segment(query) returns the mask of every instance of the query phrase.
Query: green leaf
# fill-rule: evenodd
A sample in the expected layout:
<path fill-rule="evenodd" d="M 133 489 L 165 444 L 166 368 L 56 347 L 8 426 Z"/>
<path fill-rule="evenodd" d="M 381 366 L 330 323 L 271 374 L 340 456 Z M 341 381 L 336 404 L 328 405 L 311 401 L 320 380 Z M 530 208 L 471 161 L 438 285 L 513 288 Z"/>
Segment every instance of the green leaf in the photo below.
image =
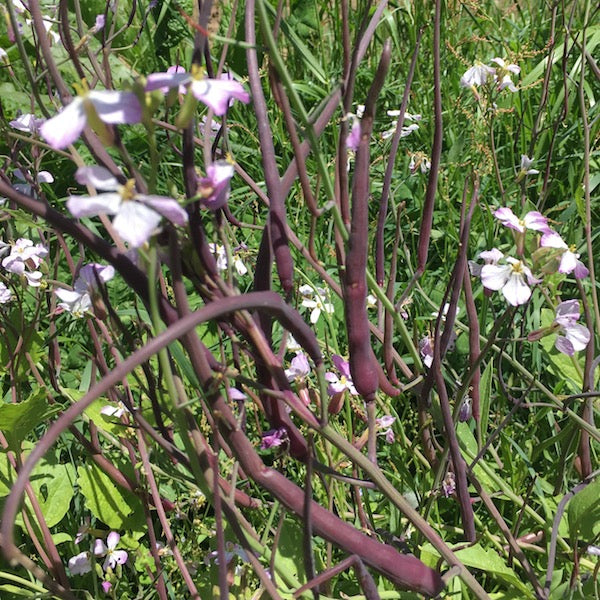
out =
<path fill-rule="evenodd" d="M 4 404 L 0 405 L 0 430 L 5 432 L 10 448 L 19 451 L 21 443 L 29 433 L 46 420 L 62 409 L 59 405 L 49 406 L 47 402 L 45 393 L 43 389 L 37 389 L 28 399 L 16 404 Z"/>
<path fill-rule="evenodd" d="M 599 500 L 600 494 L 600 477 L 595 480 L 578 493 L 569 501 L 567 514 L 570 532 L 572 539 L 576 539 L 581 531 L 586 539 L 593 539 L 600 531 L 600 504 Z"/>
<path fill-rule="evenodd" d="M 84 497 L 86 506 L 96 517 L 111 528 L 116 530 L 137 529 L 143 525 L 143 509 L 140 501 L 132 494 L 116 486 L 110 478 L 96 465 L 79 466 L 77 482 Z"/>
<path fill-rule="evenodd" d="M 493 365 L 491 361 L 490 361 L 481 375 L 480 384 L 480 420 L 479 424 L 480 428 L 480 439 L 483 441 L 488 428 L 490 403 L 492 384 L 492 373 Z"/>

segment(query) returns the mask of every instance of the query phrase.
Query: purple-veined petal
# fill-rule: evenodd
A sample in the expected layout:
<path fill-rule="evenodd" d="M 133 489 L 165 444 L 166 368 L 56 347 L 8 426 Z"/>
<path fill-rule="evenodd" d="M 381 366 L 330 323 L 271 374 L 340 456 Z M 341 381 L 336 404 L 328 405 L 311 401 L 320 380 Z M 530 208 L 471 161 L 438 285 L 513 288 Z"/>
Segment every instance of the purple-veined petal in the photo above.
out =
<path fill-rule="evenodd" d="M 94 290 L 97 286 L 96 274 L 100 281 L 105 283 L 114 277 L 114 267 L 111 265 L 102 265 L 95 263 L 91 263 L 84 266 L 80 269 L 78 277 L 74 285 L 74 290 L 81 292 L 88 292 Z"/>
<path fill-rule="evenodd" d="M 106 168 L 99 166 L 83 166 L 78 168 L 75 174 L 75 178 L 78 183 L 82 185 L 89 185 L 97 189 L 108 191 L 117 191 L 119 188 L 119 182 Z"/>
<path fill-rule="evenodd" d="M 190 74 L 185 72 L 182 67 L 176 66 L 177 71 L 170 71 L 158 73 L 154 73 L 147 76 L 145 90 L 148 92 L 161 89 L 164 92 L 171 88 L 180 86 L 188 82 L 191 78 Z"/>
<path fill-rule="evenodd" d="M 524 304 L 528 301 L 531 295 L 531 290 L 524 280 L 522 274 L 514 272 L 509 276 L 508 280 L 502 289 L 502 293 L 511 306 L 516 306 Z"/>
<path fill-rule="evenodd" d="M 546 232 L 549 230 L 547 222 L 547 218 L 537 211 L 529 211 L 525 216 L 523 220 L 525 227 L 531 230 Z"/>
<path fill-rule="evenodd" d="M 524 228 L 517 217 L 510 208 L 506 207 L 501 207 L 494 212 L 494 216 L 501 221 L 502 224 L 507 227 L 518 231 L 523 233 Z"/>
<path fill-rule="evenodd" d="M 113 225 L 118 234 L 134 248 L 140 247 L 149 239 L 161 220 L 161 215 L 152 209 L 139 202 L 131 201 L 124 201 L 121 206 L 118 213 L 113 221 Z"/>
<path fill-rule="evenodd" d="M 574 253 L 569 250 L 565 250 L 562 254 L 558 270 L 561 273 L 566 274 L 570 273 L 576 269 L 577 263 L 578 255 Z"/>
<path fill-rule="evenodd" d="M 577 323 L 572 323 L 562 328 L 566 337 L 573 347 L 576 352 L 586 348 L 590 340 L 590 333 L 587 327 L 584 326 Z"/>
<path fill-rule="evenodd" d="M 332 361 L 335 366 L 342 375 L 349 379 L 351 378 L 349 362 L 345 360 L 340 356 L 335 353 L 332 357 Z"/>
<path fill-rule="evenodd" d="M 117 532 L 113 531 L 108 534 L 107 539 L 107 546 L 109 550 L 113 550 L 116 547 L 120 540 L 120 534 Z"/>
<path fill-rule="evenodd" d="M 141 122 L 142 112 L 141 106 L 137 97 L 133 92 L 123 91 L 103 90 L 105 91 L 89 91 L 87 98 L 93 105 L 101 120 L 107 123 L 114 124 L 132 124 Z"/>
<path fill-rule="evenodd" d="M 57 150 L 65 148 L 79 138 L 87 122 L 87 116 L 84 108 L 83 99 L 78 97 L 65 107 L 58 114 L 42 123 L 40 127 L 40 134 L 51 147 Z"/>
<path fill-rule="evenodd" d="M 188 221 L 188 215 L 184 208 L 180 206 L 178 202 L 175 199 L 167 197 L 154 195 L 144 195 L 140 194 L 135 197 L 140 201 L 147 205 L 176 225 L 185 226 Z"/>
<path fill-rule="evenodd" d="M 497 264 L 498 261 L 504 257 L 504 255 L 501 251 L 496 248 L 487 251 L 483 251 L 479 254 L 479 258 L 483 259 L 486 264 Z"/>
<path fill-rule="evenodd" d="M 104 556 L 106 553 L 108 549 L 104 543 L 102 539 L 96 539 L 93 546 L 93 552 L 95 556 Z"/>
<path fill-rule="evenodd" d="M 575 351 L 571 342 L 565 337 L 558 335 L 555 341 L 555 346 L 558 351 L 569 356 L 574 356 Z"/>
<path fill-rule="evenodd" d="M 122 201 L 121 195 L 117 193 L 109 192 L 92 196 L 70 196 L 66 203 L 68 209 L 74 217 L 79 218 L 94 216 L 101 214 L 115 214 L 119 212 Z"/>
<path fill-rule="evenodd" d="M 545 247 L 555 248 L 562 249 L 566 249 L 569 247 L 566 243 L 558 233 L 552 230 L 547 231 L 549 232 L 544 233 L 540 241 L 540 246 Z"/>
<path fill-rule="evenodd" d="M 222 207 L 228 200 L 230 188 L 230 181 L 234 174 L 234 168 L 232 164 L 224 160 L 219 160 L 209 165 L 206 170 L 207 176 L 198 180 L 198 188 L 199 194 L 203 197 L 201 201 L 208 208 L 212 210 L 216 210 Z"/>
<path fill-rule="evenodd" d="M 82 552 L 68 559 L 68 567 L 72 575 L 82 575 L 87 573 L 92 570 L 89 554 L 88 552 Z"/>
<path fill-rule="evenodd" d="M 563 322 L 567 322 L 571 320 L 576 321 L 580 318 L 580 305 L 578 300 L 574 299 L 561 302 L 556 308 L 555 315 L 556 313 L 556 321 L 562 324 L 560 320 L 565 319 Z"/>
<path fill-rule="evenodd" d="M 577 279 L 581 279 L 586 277 L 589 275 L 589 271 L 582 261 L 578 260 L 577 260 L 575 269 L 574 270 L 574 275 Z"/>
<path fill-rule="evenodd" d="M 225 114 L 229 106 L 229 102 L 231 98 L 237 99 L 244 103 L 250 102 L 250 96 L 244 89 L 241 83 L 236 81 L 204 78 L 191 81 L 191 89 L 194 96 L 200 101 L 207 105 L 217 116 L 221 116 Z"/>

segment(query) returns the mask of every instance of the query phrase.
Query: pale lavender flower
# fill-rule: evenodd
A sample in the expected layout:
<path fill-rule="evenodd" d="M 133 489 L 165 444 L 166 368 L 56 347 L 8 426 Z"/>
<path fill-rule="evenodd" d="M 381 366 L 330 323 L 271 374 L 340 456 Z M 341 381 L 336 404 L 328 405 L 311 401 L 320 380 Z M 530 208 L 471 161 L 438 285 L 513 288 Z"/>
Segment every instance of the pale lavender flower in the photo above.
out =
<path fill-rule="evenodd" d="M 68 559 L 68 567 L 72 575 L 82 575 L 87 573 L 91 571 L 92 569 L 89 552 L 82 552 Z"/>
<path fill-rule="evenodd" d="M 142 110 L 138 99 L 133 92 L 108 90 L 102 91 L 90 90 L 75 98 L 55 116 L 43 123 L 40 127 L 40 134 L 52 148 L 59 150 L 65 148 L 76 140 L 81 134 L 87 124 L 90 114 L 107 124 L 132 124 L 141 122 Z"/>
<path fill-rule="evenodd" d="M 482 251 L 477 257 L 484 260 L 484 264 L 490 264 L 495 265 L 505 256 L 499 249 L 493 248 L 492 250 L 486 251 Z M 481 270 L 483 265 L 481 265 L 474 261 L 470 260 L 468 263 L 470 271 L 472 276 L 477 277 L 481 276 Z"/>
<path fill-rule="evenodd" d="M 36 118 L 32 113 L 27 113 L 19 116 L 15 119 L 9 122 L 10 126 L 20 131 L 33 134 L 38 134 L 40 126 L 45 120 L 41 118 Z"/>
<path fill-rule="evenodd" d="M 163 216 L 176 225 L 183 226 L 187 223 L 188 217 L 187 213 L 174 199 L 162 196 L 140 194 L 135 191 L 133 180 L 129 180 L 126 185 L 120 185 L 107 169 L 97 166 L 79 167 L 76 173 L 76 180 L 83 185 L 91 185 L 97 189 L 110 191 L 94 196 L 70 196 L 67 202 L 67 208 L 77 218 L 106 214 L 116 215 L 113 221 L 113 225 L 118 234 L 134 248 L 141 246 L 150 238 Z"/>
<path fill-rule="evenodd" d="M 98 285 L 98 281 L 105 283 L 114 277 L 114 268 L 109 265 L 104 266 L 99 264 L 92 263 L 82 267 L 78 277 L 75 282 L 73 290 L 59 289 L 55 290 L 55 294 L 63 301 L 58 306 L 79 318 L 91 309 L 92 303 L 92 298 L 99 295 Z"/>
<path fill-rule="evenodd" d="M 499 81 L 498 86 L 498 90 L 500 91 L 507 88 L 512 92 L 516 92 L 517 89 L 512 80 L 511 73 L 518 75 L 520 72 L 520 67 L 515 64 L 509 64 L 500 58 L 494 58 L 490 60 L 498 66 L 495 71 L 496 80 Z"/>
<path fill-rule="evenodd" d="M 26 175 L 21 169 L 17 168 L 13 173 L 14 177 L 19 181 L 13 185 L 13 188 L 19 192 L 26 195 L 32 195 L 32 187 L 29 181 L 31 180 L 31 176 L 27 171 Z M 36 180 L 37 184 L 44 183 L 54 183 L 54 176 L 49 171 L 42 170 L 37 173 Z"/>
<path fill-rule="evenodd" d="M 234 387 L 228 387 L 227 389 L 227 393 L 229 397 L 231 400 L 239 401 L 243 401 L 248 397 L 243 392 Z"/>
<path fill-rule="evenodd" d="M 498 208 L 494 213 L 494 216 L 505 226 L 511 229 L 524 233 L 527 229 L 547 233 L 549 229 L 547 222 L 547 218 L 537 211 L 529 211 L 521 220 L 514 214 L 510 208 L 506 207 Z"/>
<path fill-rule="evenodd" d="M 98 14 L 95 19 L 95 23 L 92 29 L 94 33 L 96 33 L 100 31 L 104 28 L 106 20 L 106 18 L 104 14 Z"/>
<path fill-rule="evenodd" d="M 230 192 L 230 181 L 234 174 L 234 167 L 228 160 L 218 160 L 209 165 L 206 170 L 206 177 L 198 178 L 198 192 L 204 205 L 211 210 L 216 210 L 223 207 L 227 202 Z"/>
<path fill-rule="evenodd" d="M 525 175 L 532 175 L 539 174 L 538 170 L 530 168 L 534 161 L 535 160 L 531 159 L 526 155 L 522 154 L 521 156 L 520 169 L 520 177 L 523 177 Z"/>
<path fill-rule="evenodd" d="M 390 415 L 383 415 L 385 416 L 376 419 L 376 424 L 378 429 L 383 430 L 378 433 L 378 435 L 384 435 L 388 444 L 393 444 L 395 440 L 395 436 L 393 430 L 391 428 L 396 419 L 396 418 Z"/>
<path fill-rule="evenodd" d="M 114 570 L 118 564 L 125 564 L 128 558 L 128 553 L 123 550 L 117 550 L 116 548 L 119 543 L 121 536 L 116 532 L 113 531 L 108 534 L 106 544 L 100 539 L 95 540 L 93 552 L 96 557 L 105 557 L 103 568 L 105 572 L 109 567 Z"/>
<path fill-rule="evenodd" d="M 481 280 L 484 287 L 491 290 L 496 291 L 501 290 L 505 298 L 512 306 L 516 306 L 524 304 L 528 301 L 532 293 L 529 286 L 541 282 L 533 276 L 530 269 L 526 266 L 524 262 L 507 256 L 506 261 L 509 264 L 503 265 L 484 265 L 481 270 Z"/>
<path fill-rule="evenodd" d="M 428 335 L 419 340 L 419 350 L 422 361 L 425 366 L 429 368 L 432 366 L 434 357 L 433 342 L 430 336 Z"/>
<path fill-rule="evenodd" d="M 456 485 L 454 473 L 448 472 L 446 476 L 442 482 L 442 491 L 446 498 L 455 493 Z"/>
<path fill-rule="evenodd" d="M 23 238 L 18 238 L 14 244 L 0 244 L 0 252 L 10 247 L 10 254 L 2 260 L 2 266 L 8 271 L 16 274 L 25 276 L 28 282 L 31 287 L 40 287 L 42 275 L 38 268 L 48 253 L 47 249 L 40 244 L 34 245 L 31 240 Z"/>
<path fill-rule="evenodd" d="M 120 419 L 122 415 L 129 412 L 125 405 L 120 401 L 115 405 L 106 405 L 100 410 L 100 414 L 106 415 L 106 416 L 115 418 Z"/>
<path fill-rule="evenodd" d="M 5 304 L 11 301 L 12 297 L 12 293 L 10 289 L 2 282 L 0 282 L 0 304 Z"/>
<path fill-rule="evenodd" d="M 332 372 L 325 373 L 325 379 L 329 382 L 328 393 L 331 396 L 342 393 L 347 390 L 353 395 L 359 395 L 353 383 L 350 371 L 350 367 L 348 361 L 346 361 L 340 356 L 335 353 L 332 357 L 332 361 L 334 365 L 339 372 L 339 376 Z"/>
<path fill-rule="evenodd" d="M 287 431 L 283 428 L 273 429 L 262 434 L 262 440 L 260 448 L 263 450 L 272 448 L 277 447 L 282 445 L 288 441 Z"/>
<path fill-rule="evenodd" d="M 495 69 L 482 63 L 478 62 L 464 73 L 460 80 L 461 87 L 469 87 L 485 85 L 489 79 L 495 78 Z"/>
<path fill-rule="evenodd" d="M 308 375 L 310 371 L 310 366 L 306 355 L 302 352 L 297 352 L 296 355 L 291 362 L 290 368 L 285 370 L 285 374 L 289 381 L 303 381 Z"/>
<path fill-rule="evenodd" d="M 346 139 L 346 147 L 351 150 L 356 151 L 359 145 L 361 137 L 360 133 L 361 129 L 360 119 L 355 115 L 351 113 L 347 113 L 347 117 L 352 123 L 349 134 Z"/>
<path fill-rule="evenodd" d="M 555 319 L 553 323 L 553 328 L 558 328 L 558 334 L 555 343 L 556 349 L 569 356 L 573 356 L 575 352 L 586 348 L 590 340 L 590 332 L 588 328 L 577 323 L 580 316 L 580 308 L 578 300 L 568 300 L 560 303 L 556 308 Z"/>
<path fill-rule="evenodd" d="M 233 98 L 247 104 L 250 100 L 250 96 L 239 82 L 229 78 L 225 79 L 212 79 L 204 77 L 202 70 L 198 69 L 190 73 L 185 72 L 157 73 L 148 75 L 145 90 L 150 91 L 167 88 L 178 87 L 188 84 L 194 97 L 206 105 L 218 116 L 224 115 L 229 107 L 230 101 Z"/>
<path fill-rule="evenodd" d="M 540 246 L 558 249 L 560 252 L 560 262 L 558 270 L 560 273 L 567 274 L 573 272 L 577 279 L 585 278 L 589 275 L 589 271 L 580 259 L 580 254 L 576 252 L 576 247 L 573 245 L 569 247 L 559 234 L 553 230 L 549 230 L 542 237 L 540 241 Z"/>
<path fill-rule="evenodd" d="M 460 422 L 465 422 L 470 419 L 472 412 L 471 399 L 469 396 L 465 396 L 462 401 L 460 406 L 458 418 Z"/>

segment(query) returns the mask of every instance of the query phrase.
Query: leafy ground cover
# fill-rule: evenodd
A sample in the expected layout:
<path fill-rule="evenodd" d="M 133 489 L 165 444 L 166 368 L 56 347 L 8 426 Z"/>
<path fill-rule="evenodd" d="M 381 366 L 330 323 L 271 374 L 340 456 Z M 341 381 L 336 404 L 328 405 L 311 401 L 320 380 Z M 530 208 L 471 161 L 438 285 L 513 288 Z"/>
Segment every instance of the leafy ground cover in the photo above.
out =
<path fill-rule="evenodd" d="M 594 260 L 598 229 L 599 8 L 588 0 L 546 3 L 530 1 L 332 2 L 134 2 L 6 0 L 1 8 L 0 311 L 2 401 L 0 411 L 1 598 L 353 598 L 597 598 L 600 545 L 596 355 L 600 318 Z"/>

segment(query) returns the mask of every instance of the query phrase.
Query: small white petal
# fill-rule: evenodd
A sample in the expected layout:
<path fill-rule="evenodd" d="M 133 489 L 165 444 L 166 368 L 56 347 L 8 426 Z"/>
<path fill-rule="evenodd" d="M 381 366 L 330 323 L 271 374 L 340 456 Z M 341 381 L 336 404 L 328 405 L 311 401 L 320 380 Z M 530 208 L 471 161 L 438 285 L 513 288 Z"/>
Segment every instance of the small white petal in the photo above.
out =
<path fill-rule="evenodd" d="M 113 226 L 122 238 L 135 248 L 139 247 L 149 239 L 161 220 L 160 214 L 141 203 L 133 201 L 127 201 L 122 203 L 118 213 L 113 222 Z"/>

